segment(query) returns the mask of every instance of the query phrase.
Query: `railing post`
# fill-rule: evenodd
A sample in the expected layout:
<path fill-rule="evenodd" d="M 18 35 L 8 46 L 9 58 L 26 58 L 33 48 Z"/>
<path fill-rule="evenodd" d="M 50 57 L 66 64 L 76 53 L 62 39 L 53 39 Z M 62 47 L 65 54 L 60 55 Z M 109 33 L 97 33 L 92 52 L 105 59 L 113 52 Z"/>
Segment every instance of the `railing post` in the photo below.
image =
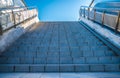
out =
<path fill-rule="evenodd" d="M 15 15 L 12 9 L 12 21 L 14 22 L 14 26 L 16 24 Z M 15 27 L 16 29 L 16 26 Z"/>
<path fill-rule="evenodd" d="M 89 16 L 90 8 L 88 6 L 88 19 L 89 21 Z"/>
<path fill-rule="evenodd" d="M 84 10 L 81 6 L 81 17 L 85 16 L 84 15 Z"/>
<path fill-rule="evenodd" d="M 24 18 L 24 11 L 22 14 L 22 21 L 26 20 Z M 23 23 L 24 23 L 24 22 L 23 21 Z"/>
<path fill-rule="evenodd" d="M 2 29 L 3 30 L 2 28 L 1 19 L 1 18 L 0 19 L 0 35 L 4 34 L 3 33 Z"/>
<path fill-rule="evenodd" d="M 93 21 L 95 21 L 96 15 L 96 9 L 94 9 L 94 16 Z"/>
<path fill-rule="evenodd" d="M 120 18 L 120 12 L 119 10 L 118 15 L 116 26 L 115 30 L 117 33 L 118 30 Z"/>
<path fill-rule="evenodd" d="M 84 9 L 84 19 L 85 17 L 85 7 Z"/>
<path fill-rule="evenodd" d="M 82 11 L 81 13 L 82 10 L 80 6 L 79 15 L 79 19 L 82 15 Z"/>
<path fill-rule="evenodd" d="M 19 11 L 18 17 L 19 19 L 18 20 L 20 24 L 20 17 L 21 15 Z"/>
<path fill-rule="evenodd" d="M 8 25 L 8 15 L 6 15 L 6 28 Z"/>
<path fill-rule="evenodd" d="M 103 11 L 102 18 L 102 25 L 104 25 L 104 21 L 105 15 L 105 11 Z"/>

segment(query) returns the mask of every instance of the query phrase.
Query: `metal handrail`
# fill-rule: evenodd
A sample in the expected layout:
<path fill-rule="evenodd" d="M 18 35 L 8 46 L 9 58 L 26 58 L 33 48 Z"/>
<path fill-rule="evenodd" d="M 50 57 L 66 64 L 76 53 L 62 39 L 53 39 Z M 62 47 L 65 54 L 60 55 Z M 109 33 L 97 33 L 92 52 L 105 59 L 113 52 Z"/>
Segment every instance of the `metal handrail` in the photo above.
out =
<path fill-rule="evenodd" d="M 120 8 L 106 8 L 94 7 L 84 6 L 79 7 L 82 8 L 90 8 L 94 9 L 99 10 L 112 11 L 120 11 Z"/>
<path fill-rule="evenodd" d="M 36 6 L 32 6 L 32 7 L 9 7 L 10 8 L 0 9 L 1 13 L 2 11 L 8 11 L 8 10 L 11 11 L 12 10 L 12 11 L 22 11 L 22 10 L 24 11 L 26 9 L 29 10 L 29 9 L 35 9 L 38 10 L 38 8 Z M 10 12 L 7 12 L 7 13 L 10 13 Z M 5 14 L 6 14 L 6 13 Z"/>
<path fill-rule="evenodd" d="M 0 8 L 0 11 L 4 9 L 4 10 L 13 9 L 25 8 L 37 8 L 37 6 L 32 6 L 28 7 L 23 6 L 19 7 L 10 7 Z"/>
<path fill-rule="evenodd" d="M 99 12 L 102 13 L 102 19 L 100 20 L 102 20 L 101 24 L 104 25 L 104 22 L 105 14 L 108 12 L 106 11 L 110 12 L 114 12 L 119 14 L 115 16 L 117 16 L 117 17 L 116 21 L 117 19 L 116 25 L 114 30 L 116 31 L 114 32 L 118 32 L 118 30 L 120 22 L 119 23 L 120 17 L 120 8 L 105 8 L 93 7 L 85 6 L 81 6 L 80 9 L 80 16 L 85 18 L 87 16 L 88 21 L 90 17 L 89 14 L 90 16 L 90 8 L 92 12 L 93 10 L 94 14 L 93 12 L 94 16 L 93 14 L 94 18 L 93 17 L 92 21 L 95 21 L 96 13 Z M 86 15 L 86 11 L 88 11 L 88 15 Z M 101 12 L 101 11 L 102 11 L 103 12 Z"/>
<path fill-rule="evenodd" d="M 5 33 L 5 31 L 17 26 L 19 24 L 24 23 L 24 22 L 33 18 L 37 16 L 37 13 L 38 9 L 34 7 L 23 7 L 21 8 L 20 6 L 19 8 L 11 9 L 12 10 L 8 9 L 11 11 L 3 13 L 0 17 L 0 34 L 2 35 L 4 31 Z M 7 26 L 10 24 L 8 23 L 13 23 L 12 26 Z M 34 10 L 37 10 L 35 12 L 31 12 Z"/>

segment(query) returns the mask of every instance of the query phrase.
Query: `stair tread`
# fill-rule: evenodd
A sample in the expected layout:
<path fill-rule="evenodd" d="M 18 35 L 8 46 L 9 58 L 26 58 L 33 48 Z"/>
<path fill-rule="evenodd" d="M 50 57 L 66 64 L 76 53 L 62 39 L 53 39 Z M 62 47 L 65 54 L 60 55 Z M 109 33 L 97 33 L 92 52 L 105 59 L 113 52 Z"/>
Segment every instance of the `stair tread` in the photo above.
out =
<path fill-rule="evenodd" d="M 51 23 L 47 22 L 42 25 L 40 25 L 36 26 L 32 29 L 22 36 L 17 40 L 4 52 L 0 56 L 0 71 L 17 71 L 15 72 L 24 71 L 24 72 L 31 71 L 119 71 L 120 69 L 120 56 L 117 56 L 114 51 L 113 51 L 95 36 L 90 32 L 83 26 L 77 22 L 49 22 Z"/>

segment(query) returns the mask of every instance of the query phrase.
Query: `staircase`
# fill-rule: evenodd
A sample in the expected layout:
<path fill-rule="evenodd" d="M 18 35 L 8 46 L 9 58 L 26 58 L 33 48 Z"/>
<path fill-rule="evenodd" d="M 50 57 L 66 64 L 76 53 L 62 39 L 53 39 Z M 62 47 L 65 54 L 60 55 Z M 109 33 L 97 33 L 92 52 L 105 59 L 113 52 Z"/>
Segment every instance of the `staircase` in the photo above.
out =
<path fill-rule="evenodd" d="M 40 22 L 31 28 L 27 33 L 22 36 L 17 40 L 4 52 L 0 55 L 0 72 L 116 72 L 120 71 L 120 56 L 118 55 L 111 49 L 95 36 L 80 23 L 78 22 Z"/>

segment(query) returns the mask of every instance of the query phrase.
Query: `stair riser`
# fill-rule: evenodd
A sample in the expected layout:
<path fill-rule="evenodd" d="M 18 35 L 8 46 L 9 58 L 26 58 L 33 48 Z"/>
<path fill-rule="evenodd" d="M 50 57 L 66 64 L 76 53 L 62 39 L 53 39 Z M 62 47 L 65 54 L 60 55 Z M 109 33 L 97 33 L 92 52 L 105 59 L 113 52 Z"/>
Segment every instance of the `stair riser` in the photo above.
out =
<path fill-rule="evenodd" d="M 120 72 L 120 65 L 116 64 L 112 64 L 102 65 L 90 65 L 84 64 L 86 65 L 6 65 L 8 66 L 2 65 L 0 67 L 0 72 Z"/>

